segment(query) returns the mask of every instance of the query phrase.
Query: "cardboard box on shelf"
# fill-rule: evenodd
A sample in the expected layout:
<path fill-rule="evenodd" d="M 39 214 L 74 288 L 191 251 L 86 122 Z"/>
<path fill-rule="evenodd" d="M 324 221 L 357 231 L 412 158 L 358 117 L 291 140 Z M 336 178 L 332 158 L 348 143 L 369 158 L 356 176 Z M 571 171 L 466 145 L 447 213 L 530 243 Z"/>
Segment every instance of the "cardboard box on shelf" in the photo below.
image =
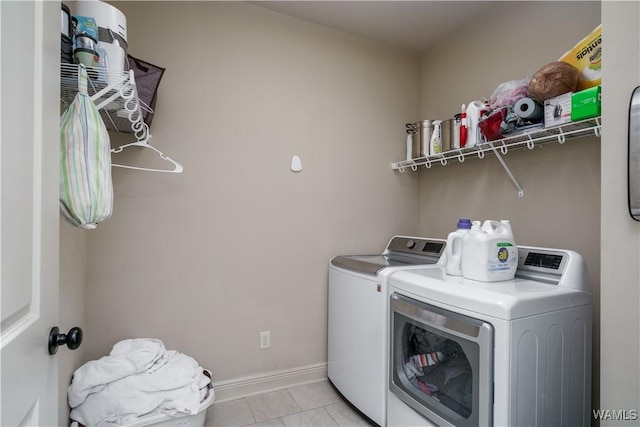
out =
<path fill-rule="evenodd" d="M 547 128 L 567 123 L 571 121 L 572 97 L 572 91 L 553 98 L 548 99 L 544 101 L 544 127 Z"/>
<path fill-rule="evenodd" d="M 601 115 L 601 86 L 597 86 L 572 94 L 571 121 L 578 121 L 594 117 Z"/>

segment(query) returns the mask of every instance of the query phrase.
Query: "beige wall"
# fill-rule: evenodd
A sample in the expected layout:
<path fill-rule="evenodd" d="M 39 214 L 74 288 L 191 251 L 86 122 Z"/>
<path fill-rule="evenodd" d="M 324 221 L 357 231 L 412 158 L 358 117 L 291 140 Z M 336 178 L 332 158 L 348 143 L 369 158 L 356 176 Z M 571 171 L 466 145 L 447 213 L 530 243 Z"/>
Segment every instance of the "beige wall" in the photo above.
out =
<path fill-rule="evenodd" d="M 612 410 L 640 410 L 640 349 L 639 345 L 640 329 L 640 223 L 632 220 L 627 210 L 627 140 L 629 99 L 634 88 L 640 85 L 640 8 L 638 2 L 605 1 L 602 8 L 603 28 L 603 46 L 605 65 L 603 72 L 603 116 L 601 230 L 602 234 L 601 349 L 602 358 L 601 373 L 601 408 Z M 638 419 L 611 420 L 601 425 L 638 425 Z"/>
<path fill-rule="evenodd" d="M 160 87 L 151 143 L 184 165 L 184 174 L 174 175 L 114 169 L 114 216 L 89 235 L 86 298 L 86 360 L 106 355 L 116 341 L 131 337 L 159 337 L 168 347 L 188 354 L 213 371 L 217 381 L 326 362 L 327 269 L 329 258 L 337 254 L 379 251 L 393 234 L 415 232 L 418 224 L 418 179 L 409 175 L 398 176 L 389 164 L 404 153 L 404 123 L 419 113 L 419 58 L 241 2 L 125 2 L 116 4 L 128 17 L 130 54 L 167 68 Z M 259 351 L 259 331 L 272 331 L 272 349 Z M 296 174 L 288 169 L 293 154 L 301 156 L 304 170 Z"/>
<path fill-rule="evenodd" d="M 59 328 L 63 334 L 73 327 L 80 327 L 86 334 L 85 317 L 85 275 L 87 259 L 87 239 L 88 231 L 75 228 L 60 218 L 60 243 L 59 296 Z M 70 351 L 65 348 L 56 355 L 59 361 L 59 426 L 66 425 L 69 415 L 67 392 L 73 373 L 84 361 L 84 351 L 87 343 L 83 343 L 76 351 Z"/>
<path fill-rule="evenodd" d="M 555 143 L 531 150 L 523 149 L 509 152 L 504 159 L 524 191 L 524 197 L 518 197 L 518 191 L 495 157 L 488 155 L 485 159 L 469 158 L 463 163 L 457 163 L 420 170 L 420 223 L 419 234 L 440 237 L 453 230 L 459 217 L 478 219 L 511 219 L 516 242 L 522 245 L 555 247 L 576 250 L 585 257 L 594 299 L 594 390 L 598 390 L 599 370 L 600 216 L 600 139 L 594 136 L 569 141 L 562 145 Z M 507 2 L 479 17 L 476 23 L 460 30 L 425 55 L 422 62 L 422 89 L 421 110 L 423 118 L 448 118 L 459 111 L 461 104 L 483 97 L 489 98 L 499 83 L 531 76 L 543 65 L 556 60 L 600 23 L 600 2 Z"/>
<path fill-rule="evenodd" d="M 87 258 L 85 361 L 106 354 L 116 340 L 133 336 L 159 336 L 171 347 L 193 355 L 215 372 L 218 380 L 325 361 L 326 263 L 332 254 L 377 251 L 394 232 L 444 237 L 459 216 L 512 219 L 519 244 L 569 247 L 586 256 L 596 303 L 595 338 L 602 303 L 602 350 L 610 362 L 602 366 L 602 408 L 638 408 L 638 258 L 640 244 L 637 224 L 626 218 L 625 117 L 629 94 L 638 82 L 638 58 L 622 51 L 630 40 L 638 41 L 638 8 L 635 2 L 603 2 L 602 15 L 606 55 L 618 64 L 605 69 L 603 139 L 587 138 L 508 154 L 505 158 L 525 190 L 521 199 L 495 159 L 475 160 L 415 173 L 391 174 L 388 165 L 404 155 L 398 129 L 409 119 L 452 115 L 462 102 L 490 94 L 498 83 L 533 73 L 541 64 L 554 60 L 600 21 L 600 3 L 517 2 L 526 12 L 517 17 L 507 2 L 500 11 L 513 19 L 498 19 L 498 25 L 472 25 L 443 43 L 422 62 L 422 77 L 415 59 L 345 35 L 239 3 L 118 3 L 129 18 L 131 53 L 168 68 L 161 86 L 152 142 L 185 166 L 184 175 L 165 175 L 114 169 L 116 200 L 114 217 L 89 235 L 89 242 L 77 252 L 65 243 L 78 237 L 61 235 L 61 264 L 85 253 Z M 273 349 L 258 351 L 258 331 L 272 330 Z M 291 154 L 302 156 L 304 172 L 296 175 L 287 170 Z M 600 302 L 600 256 L 605 284 Z M 542 20 L 559 31 L 539 31 Z M 423 80 L 421 103 L 413 89 Z M 536 43 L 522 44 L 521 40 L 536 36 Z M 76 312 L 69 323 L 82 318 Z"/>

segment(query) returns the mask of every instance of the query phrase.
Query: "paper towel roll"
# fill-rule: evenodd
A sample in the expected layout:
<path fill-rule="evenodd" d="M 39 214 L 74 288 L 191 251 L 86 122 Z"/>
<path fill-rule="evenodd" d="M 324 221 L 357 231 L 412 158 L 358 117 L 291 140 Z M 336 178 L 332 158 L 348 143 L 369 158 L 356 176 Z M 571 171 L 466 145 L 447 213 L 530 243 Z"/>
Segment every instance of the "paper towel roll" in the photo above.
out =
<path fill-rule="evenodd" d="M 527 97 L 524 97 L 517 101 L 514 106 L 514 111 L 517 115 L 523 119 L 528 120 L 538 120 L 542 118 L 544 113 L 543 106 L 532 99 Z"/>

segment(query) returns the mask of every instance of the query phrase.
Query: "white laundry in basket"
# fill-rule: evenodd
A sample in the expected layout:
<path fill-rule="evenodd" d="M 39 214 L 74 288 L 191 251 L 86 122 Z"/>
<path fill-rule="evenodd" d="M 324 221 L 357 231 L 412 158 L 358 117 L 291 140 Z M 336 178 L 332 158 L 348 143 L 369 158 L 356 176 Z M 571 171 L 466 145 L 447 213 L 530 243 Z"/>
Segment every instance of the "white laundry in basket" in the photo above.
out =
<path fill-rule="evenodd" d="M 171 419 L 199 414 L 208 392 L 212 396 L 211 379 L 193 358 L 173 350 L 167 350 L 160 340 L 136 339 L 122 341 L 115 345 L 110 355 L 83 365 L 75 373 L 69 389 L 69 402 L 71 409 L 71 419 L 85 426 L 103 426 L 123 425 L 145 416 L 161 414 Z"/>
<path fill-rule="evenodd" d="M 185 415 L 173 418 L 165 414 L 155 414 L 139 417 L 128 422 L 122 427 L 174 427 L 181 426 L 203 427 L 205 423 L 207 410 L 213 403 L 215 399 L 214 388 L 210 388 L 209 393 L 201 403 L 198 413 L 193 415 Z"/>

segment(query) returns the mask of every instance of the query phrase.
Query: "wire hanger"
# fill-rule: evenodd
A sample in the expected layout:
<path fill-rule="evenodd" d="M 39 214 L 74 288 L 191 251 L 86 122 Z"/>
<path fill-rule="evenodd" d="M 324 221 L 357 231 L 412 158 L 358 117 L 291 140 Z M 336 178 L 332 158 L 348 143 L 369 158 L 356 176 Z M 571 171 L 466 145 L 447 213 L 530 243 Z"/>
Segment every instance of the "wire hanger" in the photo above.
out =
<path fill-rule="evenodd" d="M 183 169 L 182 165 L 170 158 L 154 147 L 146 142 L 140 141 L 127 144 L 121 146 L 116 149 L 111 150 L 112 153 L 119 153 L 123 151 L 126 147 L 136 146 L 150 149 L 157 153 L 161 158 L 173 164 L 174 166 L 173 170 L 167 169 L 160 169 L 140 167 L 136 166 L 124 165 L 112 163 L 112 166 L 117 167 L 137 170 L 146 171 L 156 172 L 177 173 L 182 173 Z"/>
<path fill-rule="evenodd" d="M 149 133 L 149 129 L 147 124 L 141 121 L 136 121 L 134 124 L 134 134 L 138 140 L 132 143 L 122 145 L 115 149 L 111 149 L 111 153 L 117 154 L 121 152 L 126 148 L 134 146 L 150 149 L 159 155 L 163 160 L 167 161 L 173 165 L 173 169 L 161 169 L 124 165 L 112 163 L 112 166 L 130 169 L 155 172 L 178 173 L 183 173 L 183 166 L 148 143 L 148 139 L 152 136 Z"/>

